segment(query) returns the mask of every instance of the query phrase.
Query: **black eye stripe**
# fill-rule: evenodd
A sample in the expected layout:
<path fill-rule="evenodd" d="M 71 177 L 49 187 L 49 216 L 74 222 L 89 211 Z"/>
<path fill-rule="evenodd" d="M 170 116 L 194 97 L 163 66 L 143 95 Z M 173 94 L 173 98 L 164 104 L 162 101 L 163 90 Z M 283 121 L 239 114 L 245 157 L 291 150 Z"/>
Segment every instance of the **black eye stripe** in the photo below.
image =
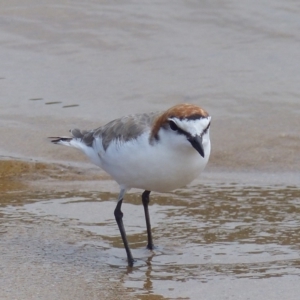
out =
<path fill-rule="evenodd" d="M 188 138 L 192 137 L 190 133 L 185 131 L 179 127 L 177 125 L 173 120 L 169 120 L 168 124 L 171 129 L 179 134 L 185 135 Z M 210 127 L 211 122 L 209 122 L 209 124 L 207 126 L 202 132 L 201 136 L 202 136 L 207 133 L 207 132 Z"/>
<path fill-rule="evenodd" d="M 169 120 L 169 125 L 172 130 L 177 132 L 179 134 L 186 135 L 184 136 L 190 137 L 190 134 L 182 129 L 176 125 L 176 124 L 173 120 Z"/>
<path fill-rule="evenodd" d="M 205 134 L 208 130 L 210 126 L 211 123 L 209 122 L 208 126 L 203 130 L 203 134 Z"/>

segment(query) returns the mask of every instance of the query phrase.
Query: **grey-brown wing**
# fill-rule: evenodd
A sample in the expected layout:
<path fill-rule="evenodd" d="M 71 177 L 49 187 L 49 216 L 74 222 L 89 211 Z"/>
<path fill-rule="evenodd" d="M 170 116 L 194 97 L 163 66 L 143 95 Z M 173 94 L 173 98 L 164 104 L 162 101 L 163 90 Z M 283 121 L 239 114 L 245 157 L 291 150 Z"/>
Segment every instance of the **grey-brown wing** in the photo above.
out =
<path fill-rule="evenodd" d="M 81 131 L 78 129 L 74 129 L 71 131 L 72 135 L 76 138 L 81 138 L 84 143 L 88 146 L 92 146 L 94 138 L 99 137 L 102 139 L 103 148 L 106 150 L 109 145 L 113 140 L 117 140 L 125 142 L 130 140 L 135 139 L 146 131 L 151 129 L 152 125 L 154 121 L 160 113 L 158 112 L 152 112 L 154 113 L 141 114 L 125 116 L 121 118 L 112 121 L 94 130 L 88 131 Z"/>

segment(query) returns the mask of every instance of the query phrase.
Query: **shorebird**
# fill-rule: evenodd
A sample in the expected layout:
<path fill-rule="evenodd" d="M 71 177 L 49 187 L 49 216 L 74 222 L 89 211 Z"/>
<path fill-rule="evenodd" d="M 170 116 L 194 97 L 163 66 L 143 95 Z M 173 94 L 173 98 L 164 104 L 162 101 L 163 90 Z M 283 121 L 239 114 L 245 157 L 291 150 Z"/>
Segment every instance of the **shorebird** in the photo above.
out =
<path fill-rule="evenodd" d="M 147 248 L 151 250 L 154 248 L 148 206 L 150 199 L 150 191 L 165 192 L 185 186 L 199 176 L 207 164 L 210 154 L 211 147 L 209 133 L 211 118 L 205 110 L 198 106 L 191 104 L 178 104 L 163 112 L 156 112 L 124 116 L 96 129 L 85 131 L 77 129 L 70 130 L 72 137 L 52 137 L 52 143 L 69 146 L 79 149 L 89 157 L 91 161 L 109 174 L 119 184 L 120 192 L 114 214 L 124 245 L 127 255 L 128 265 L 133 266 L 134 260 L 127 239 L 123 221 L 123 215 L 121 208 L 125 193 L 131 188 L 143 189 L 142 198 L 146 222 L 148 241 Z"/>

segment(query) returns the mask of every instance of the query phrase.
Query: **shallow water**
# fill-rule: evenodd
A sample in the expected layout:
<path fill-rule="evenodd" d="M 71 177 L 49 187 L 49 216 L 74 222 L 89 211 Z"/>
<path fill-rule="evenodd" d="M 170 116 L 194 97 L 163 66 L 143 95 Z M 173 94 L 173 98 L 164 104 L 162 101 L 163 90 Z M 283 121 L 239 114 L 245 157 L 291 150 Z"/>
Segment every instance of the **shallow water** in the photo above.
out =
<path fill-rule="evenodd" d="M 275 278 L 297 278 L 300 274 L 299 237 L 300 219 L 300 190 L 294 186 L 250 186 L 238 184 L 208 184 L 180 190 L 173 194 L 164 195 L 154 194 L 151 198 L 150 212 L 156 249 L 152 252 L 146 249 L 146 232 L 142 206 L 139 194 L 128 194 L 123 205 L 124 222 L 128 237 L 136 262 L 132 269 L 127 267 L 126 256 L 113 214 L 117 194 L 93 192 L 68 192 L 42 191 L 33 193 L 25 189 L 22 193 L 15 188 L 3 195 L 1 199 L 0 218 L 1 245 L 2 250 L 1 261 L 4 267 L 2 272 L 9 280 L 12 270 L 17 264 L 26 265 L 50 276 L 61 278 L 62 282 L 57 284 L 57 290 L 50 293 L 53 297 L 61 288 L 66 277 L 71 283 L 77 273 L 76 280 L 88 285 L 90 290 L 102 299 L 106 299 L 101 291 L 101 284 L 111 285 L 111 289 L 115 291 L 113 296 L 106 295 L 109 300 L 121 293 L 127 298 L 150 296 L 145 299 L 199 299 L 199 293 L 213 283 L 215 290 L 210 292 L 210 296 L 221 292 L 224 288 L 220 282 L 229 280 L 233 284 L 244 284 L 241 280 L 250 279 L 254 281 Z M 291 290 L 290 297 L 295 294 Z M 256 299 L 266 299 L 262 296 Z"/>

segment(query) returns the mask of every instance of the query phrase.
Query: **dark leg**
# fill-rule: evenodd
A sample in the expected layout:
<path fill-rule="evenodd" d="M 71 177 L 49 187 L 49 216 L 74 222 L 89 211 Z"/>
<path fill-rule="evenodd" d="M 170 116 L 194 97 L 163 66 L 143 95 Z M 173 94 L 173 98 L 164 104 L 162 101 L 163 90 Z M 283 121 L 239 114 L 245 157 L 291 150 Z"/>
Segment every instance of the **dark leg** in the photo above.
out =
<path fill-rule="evenodd" d="M 121 210 L 121 207 L 123 199 L 119 199 L 116 207 L 114 212 L 115 218 L 119 228 L 120 232 L 124 245 L 127 255 L 128 262 L 128 266 L 131 267 L 133 266 L 134 260 L 130 250 L 126 235 L 126 234 L 122 219 L 123 218 L 123 214 Z"/>
<path fill-rule="evenodd" d="M 148 205 L 150 201 L 150 196 L 149 198 L 150 192 L 150 191 L 145 190 L 142 195 L 142 200 L 144 208 L 145 214 L 146 223 L 147 229 L 148 239 L 148 243 L 147 248 L 151 250 L 153 250 L 154 247 L 152 237 L 151 226 L 149 214 L 148 207 Z"/>

